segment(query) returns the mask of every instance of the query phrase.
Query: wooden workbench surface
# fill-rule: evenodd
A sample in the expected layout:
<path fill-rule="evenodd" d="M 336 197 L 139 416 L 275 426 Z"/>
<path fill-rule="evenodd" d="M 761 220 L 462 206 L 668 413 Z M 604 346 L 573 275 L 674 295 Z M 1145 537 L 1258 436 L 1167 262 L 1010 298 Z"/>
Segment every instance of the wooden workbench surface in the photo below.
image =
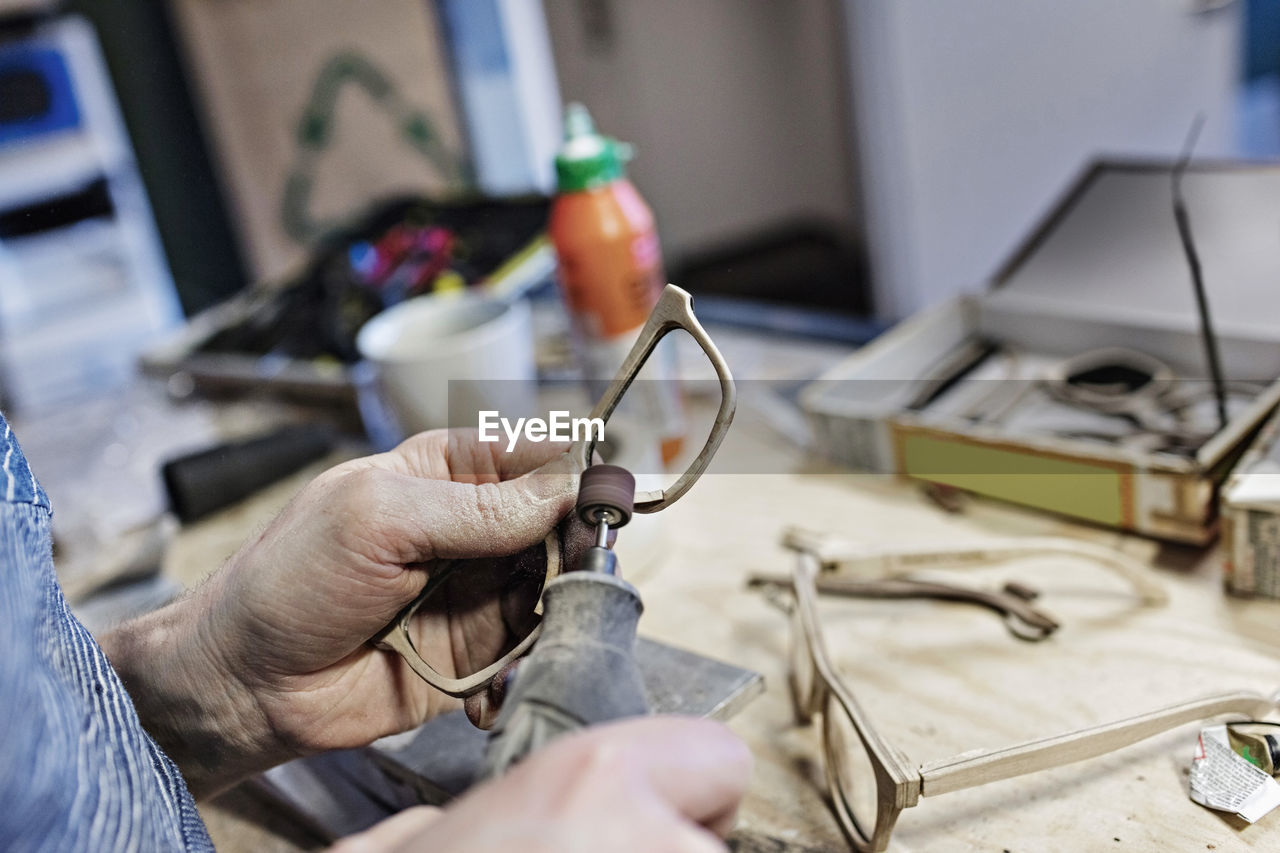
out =
<path fill-rule="evenodd" d="M 823 601 L 824 628 L 836 663 L 883 734 L 913 761 L 924 762 L 1113 720 L 1203 694 L 1242 688 L 1272 692 L 1280 683 L 1280 603 L 1232 601 L 1220 592 L 1216 554 L 1173 548 L 995 503 L 974 500 L 961 514 L 946 514 L 906 481 L 827 469 L 773 434 L 769 418 L 754 418 L 749 404 L 741 414 L 726 452 L 733 460 L 758 459 L 761 473 L 711 474 L 674 508 L 644 520 L 652 526 L 633 549 L 624 530 L 619 554 L 647 602 L 641 633 L 764 673 L 767 690 L 731 723 L 753 748 L 758 763 L 740 825 L 754 836 L 777 837 L 801 848 L 843 850 L 844 841 L 826 806 L 818 731 L 793 725 L 785 675 L 787 619 L 759 593 L 745 588 L 748 573 L 789 571 L 788 555 L 777 546 L 778 532 L 789 523 L 830 530 L 871 543 L 921 542 L 998 535 L 1071 535 L 1114 546 L 1153 565 L 1171 600 L 1164 608 L 1142 608 L 1117 577 L 1077 557 L 1041 557 L 990 568 L 942 571 L 957 581 L 995 586 L 1015 578 L 1041 590 L 1040 605 L 1064 624 L 1052 639 L 1038 644 L 1016 641 L 991 612 L 970 606 L 921 601 Z M 942 851 L 1168 851 L 1280 849 L 1280 813 L 1249 826 L 1193 804 L 1187 796 L 1187 770 L 1198 727 L 1191 725 L 1106 757 L 972 790 L 923 799 L 899 819 L 891 849 Z M 212 566 L 287 498 L 305 475 L 182 535 L 172 551 L 168 569 L 189 581 Z M 263 836 L 239 817 L 235 801 L 204 808 L 222 849 L 262 849 Z M 296 849 L 291 841 L 278 839 L 281 850 Z"/>
<path fill-rule="evenodd" d="M 884 736 L 917 763 L 1111 720 L 1204 694 L 1243 687 L 1270 692 L 1280 685 L 1280 602 L 1230 600 L 1219 590 L 1217 553 L 1173 548 L 978 499 L 957 516 L 943 512 L 908 482 L 829 469 L 797 448 L 798 421 L 760 387 L 744 386 L 737 420 L 722 455 L 724 473 L 707 475 L 679 504 L 624 531 L 619 548 L 623 565 L 646 599 L 641 633 L 764 673 L 767 690 L 731 723 L 751 745 L 758 763 L 740 824 L 755 837 L 772 837 L 811 849 L 847 849 L 825 803 L 819 734 L 792 721 L 785 675 L 787 621 L 763 596 L 744 587 L 749 572 L 788 572 L 791 563 L 776 541 L 784 525 L 799 524 L 878 544 L 999 535 L 1072 535 L 1115 546 L 1151 564 L 1172 599 L 1164 609 L 1140 609 L 1115 577 L 1078 558 L 1025 559 L 989 569 L 944 572 L 957 580 L 992 585 L 1014 577 L 1043 591 L 1040 605 L 1064 623 L 1057 635 L 1041 645 L 1015 641 L 992 613 L 971 606 L 922 601 L 835 601 L 822 603 L 824 626 L 837 665 Z M 1190 725 L 1110 756 L 981 788 L 926 798 L 899 818 L 891 849 L 941 851 L 1219 851 L 1280 849 L 1280 813 L 1249 826 L 1193 804 L 1187 797 L 1187 772 L 1197 727 Z M 154 513 L 159 499 L 152 479 L 158 457 L 227 434 L 252 433 L 279 415 L 268 408 L 189 405 L 175 411 L 159 394 L 138 389 L 102 412 L 19 428 L 24 448 L 57 506 L 61 545 L 73 544 L 77 529 L 110 531 Z M 166 557 L 165 572 L 189 585 L 213 569 L 323 466 L 317 466 L 179 534 Z M 290 851 L 323 845 L 241 790 L 201 807 L 221 851 Z M 741 375 L 796 378 L 811 374 L 832 355 L 816 351 L 811 365 L 768 351 L 753 340 L 730 356 L 733 338 L 716 333 Z"/>

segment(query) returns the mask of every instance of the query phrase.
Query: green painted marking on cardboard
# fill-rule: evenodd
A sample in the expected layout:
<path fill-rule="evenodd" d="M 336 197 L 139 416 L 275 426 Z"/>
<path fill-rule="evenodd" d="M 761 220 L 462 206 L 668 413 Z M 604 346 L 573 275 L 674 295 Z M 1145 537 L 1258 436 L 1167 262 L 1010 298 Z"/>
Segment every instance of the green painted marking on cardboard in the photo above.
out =
<path fill-rule="evenodd" d="M 472 188 L 475 180 L 470 165 L 463 156 L 449 149 L 437 131 L 431 117 L 417 109 L 399 94 L 388 76 L 368 59 L 355 53 L 343 51 L 332 57 L 322 66 L 297 126 L 295 161 L 286 179 L 280 206 L 281 226 L 292 239 L 305 246 L 345 223 L 343 219 L 328 221 L 315 218 L 309 209 L 317 160 L 332 144 L 339 96 L 345 87 L 352 86 L 377 103 L 395 125 L 401 140 L 425 159 L 447 181 L 455 185 L 456 191 Z"/>

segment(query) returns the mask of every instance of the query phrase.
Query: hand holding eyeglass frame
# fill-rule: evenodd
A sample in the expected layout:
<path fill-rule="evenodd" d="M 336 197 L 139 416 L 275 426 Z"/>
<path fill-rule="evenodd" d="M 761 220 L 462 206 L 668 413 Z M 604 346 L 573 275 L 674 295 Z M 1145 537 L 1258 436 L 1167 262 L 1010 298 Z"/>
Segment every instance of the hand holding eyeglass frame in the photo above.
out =
<path fill-rule="evenodd" d="M 791 531 L 783 542 L 797 553 L 791 580 L 792 594 L 789 682 L 796 719 L 807 724 L 817 715 L 822 721 L 824 762 L 832 808 L 853 849 L 862 853 L 885 850 L 897 820 L 904 810 L 916 805 L 922 795 L 935 795 L 994 782 L 1107 754 L 1184 724 L 1227 714 L 1256 718 L 1276 712 L 1280 694 L 1270 697 L 1247 690 L 1205 697 L 1113 722 L 994 750 L 977 751 L 917 766 L 880 734 L 834 666 L 823 634 L 817 607 L 820 581 L 831 569 L 858 558 L 886 562 L 910 557 L 908 548 L 860 552 L 832 537 Z M 1044 549 L 1014 539 L 1005 549 L 1006 557 Z M 1149 580 L 1139 582 L 1137 575 L 1129 578 L 1147 603 L 1157 600 Z M 1071 540 L 1044 540 L 1052 551 L 1080 552 Z M 924 552 L 927 556 L 944 557 L 945 549 Z M 1110 561 L 1113 569 L 1123 564 L 1124 559 Z M 984 553 L 981 547 L 969 553 Z"/>
<path fill-rule="evenodd" d="M 693 298 L 685 291 L 669 283 L 664 290 L 614 379 L 588 416 L 607 422 L 659 342 L 668 334 L 678 329 L 686 331 L 705 353 L 717 375 L 722 397 L 705 445 L 684 472 L 668 487 L 661 490 L 635 492 L 634 512 L 651 513 L 665 509 L 686 493 L 703 474 L 727 433 L 736 409 L 736 388 L 728 365 L 693 313 Z M 476 697 L 481 704 L 476 716 L 482 726 L 492 725 L 497 709 L 491 706 L 489 689 L 494 680 L 502 677 L 512 663 L 527 653 L 537 641 L 541 626 L 536 624 L 514 646 L 487 665 L 459 676 L 447 675 L 440 670 L 448 667 L 424 660 L 414 643 L 411 626 L 423 605 L 437 596 L 463 561 L 453 560 L 433 565 L 429 579 L 418 597 L 401 611 L 391 623 L 371 641 L 379 648 L 397 652 L 417 675 L 439 691 L 456 698 Z M 545 572 L 541 579 L 541 588 L 563 571 L 565 558 L 558 530 L 553 530 L 544 542 Z M 592 435 L 572 445 L 568 452 L 574 456 L 583 470 L 593 458 L 596 441 Z M 535 606 L 534 615 L 540 615 L 540 604 Z"/>

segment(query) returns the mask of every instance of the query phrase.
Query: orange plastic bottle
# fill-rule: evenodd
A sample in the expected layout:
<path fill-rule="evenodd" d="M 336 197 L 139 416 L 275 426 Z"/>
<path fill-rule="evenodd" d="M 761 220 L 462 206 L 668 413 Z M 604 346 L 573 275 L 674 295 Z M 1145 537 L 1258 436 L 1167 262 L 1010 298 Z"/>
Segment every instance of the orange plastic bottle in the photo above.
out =
<path fill-rule="evenodd" d="M 661 252 L 651 210 L 625 175 L 624 161 L 629 158 L 629 147 L 596 133 L 589 112 L 580 104 L 570 104 L 565 115 L 565 141 L 556 158 L 558 193 L 551 207 L 549 235 L 558 257 L 560 285 L 573 322 L 576 349 L 593 400 L 599 397 L 621 364 L 666 284 Z M 679 454 L 685 430 L 681 401 L 674 374 L 674 352 L 665 340 L 651 357 L 626 399 L 632 412 L 659 435 L 663 462 L 668 464 Z"/>

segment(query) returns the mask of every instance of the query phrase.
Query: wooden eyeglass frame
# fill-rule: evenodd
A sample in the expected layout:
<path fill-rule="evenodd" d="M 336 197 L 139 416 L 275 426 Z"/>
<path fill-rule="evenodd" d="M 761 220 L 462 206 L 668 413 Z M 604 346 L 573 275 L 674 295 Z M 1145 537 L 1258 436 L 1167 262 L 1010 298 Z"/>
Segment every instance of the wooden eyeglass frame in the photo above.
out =
<path fill-rule="evenodd" d="M 907 808 L 915 806 L 921 796 L 940 794 L 986 784 L 1107 754 L 1187 723 L 1231 713 L 1257 719 L 1275 711 L 1279 699 L 1248 690 L 1208 696 L 1117 721 L 997 749 L 974 752 L 917 765 L 878 734 L 846 683 L 839 677 L 826 648 L 817 610 L 816 579 L 823 565 L 815 554 L 800 551 L 792 574 L 796 605 L 793 611 L 790 685 L 797 718 L 807 724 L 816 713 L 823 716 L 824 761 L 832 807 L 853 849 L 861 853 L 884 852 L 899 815 Z M 836 752 L 829 702 L 837 702 L 863 745 L 874 771 L 877 803 L 875 825 L 868 830 L 858 825 L 849 801 L 852 795 L 841 788 L 840 770 L 851 758 Z M 808 654 L 811 677 L 809 685 L 800 684 L 795 667 L 795 654 Z"/>
<path fill-rule="evenodd" d="M 616 375 L 588 417 L 607 422 L 661 340 L 676 329 L 685 330 L 706 355 L 719 379 L 721 402 L 704 446 L 688 467 L 668 489 L 635 492 L 634 512 L 650 513 L 665 509 L 685 494 L 704 473 L 726 435 L 736 412 L 736 386 L 727 362 L 693 313 L 693 296 L 677 286 L 668 283 Z M 441 692 L 456 698 L 480 697 L 480 720 L 491 723 L 496 714 L 484 693 L 493 679 L 532 648 L 540 633 L 540 625 L 503 656 L 483 669 L 460 679 L 442 674 L 423 659 L 415 647 L 410 630 L 411 621 L 424 602 L 442 586 L 462 562 L 454 560 L 437 563 L 421 593 L 370 641 L 378 648 L 396 652 L 420 678 Z M 557 532 L 553 529 L 544 542 L 548 564 L 544 584 L 565 570 Z M 568 450 L 584 469 L 593 458 L 596 440 L 588 429 L 588 436 L 572 445 Z M 535 612 L 541 613 L 540 601 Z"/>

